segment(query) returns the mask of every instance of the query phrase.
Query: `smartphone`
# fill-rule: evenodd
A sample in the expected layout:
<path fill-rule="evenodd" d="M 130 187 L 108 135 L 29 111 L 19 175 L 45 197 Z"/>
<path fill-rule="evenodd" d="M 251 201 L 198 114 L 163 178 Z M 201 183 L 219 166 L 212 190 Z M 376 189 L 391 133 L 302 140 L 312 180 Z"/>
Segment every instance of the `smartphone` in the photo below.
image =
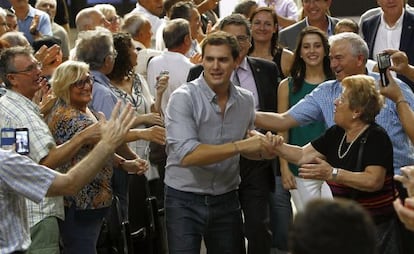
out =
<path fill-rule="evenodd" d="M 16 128 L 15 131 L 15 148 L 17 153 L 25 155 L 29 154 L 30 150 L 29 137 L 29 132 L 28 128 Z"/>
<path fill-rule="evenodd" d="M 390 55 L 386 53 L 379 53 L 377 56 L 377 61 L 380 75 L 381 81 L 383 86 L 386 86 L 390 83 L 386 74 L 386 70 L 391 66 L 391 62 Z"/>
<path fill-rule="evenodd" d="M 15 129 L 13 128 L 2 128 L 1 131 L 1 148 L 7 150 L 12 150 L 14 146 L 15 142 Z"/>

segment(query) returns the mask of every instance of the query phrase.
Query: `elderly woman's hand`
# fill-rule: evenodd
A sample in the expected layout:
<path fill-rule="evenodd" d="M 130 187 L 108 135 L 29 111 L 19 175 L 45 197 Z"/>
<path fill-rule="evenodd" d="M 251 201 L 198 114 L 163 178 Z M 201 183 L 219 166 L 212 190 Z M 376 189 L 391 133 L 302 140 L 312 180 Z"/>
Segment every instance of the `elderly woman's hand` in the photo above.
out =
<path fill-rule="evenodd" d="M 406 166 L 401 168 L 402 175 L 396 175 L 395 174 L 394 179 L 402 183 L 403 185 L 407 190 L 408 194 L 410 197 L 414 197 L 414 165 L 409 165 L 411 166 Z"/>
<path fill-rule="evenodd" d="M 301 177 L 307 179 L 328 180 L 330 180 L 332 176 L 332 171 L 333 167 L 327 162 L 324 160 L 320 158 L 316 157 L 314 160 L 314 163 L 302 164 L 299 169 L 299 177 Z"/>

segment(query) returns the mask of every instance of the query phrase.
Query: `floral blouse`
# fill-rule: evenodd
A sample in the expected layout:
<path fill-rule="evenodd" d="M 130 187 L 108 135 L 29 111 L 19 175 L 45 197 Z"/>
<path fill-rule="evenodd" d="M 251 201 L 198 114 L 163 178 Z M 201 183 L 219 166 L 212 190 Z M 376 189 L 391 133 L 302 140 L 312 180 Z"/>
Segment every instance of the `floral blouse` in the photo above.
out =
<path fill-rule="evenodd" d="M 92 182 L 88 184 L 80 190 L 76 196 L 64 196 L 64 205 L 67 207 L 75 206 L 77 210 L 94 209 L 108 207 L 111 205 L 112 197 L 111 179 L 113 171 L 112 164 L 112 160 L 108 160 L 107 164 L 104 167 L 97 175 Z M 57 104 L 54 107 L 49 115 L 47 116 L 46 121 L 57 145 L 63 144 L 74 136 L 78 132 L 93 124 L 95 122 L 90 117 L 90 116 L 71 106 L 66 104 L 63 100 L 58 100 Z M 93 146 L 91 145 L 84 145 L 70 161 L 55 170 L 65 174 L 68 170 L 79 162 L 92 150 Z"/>

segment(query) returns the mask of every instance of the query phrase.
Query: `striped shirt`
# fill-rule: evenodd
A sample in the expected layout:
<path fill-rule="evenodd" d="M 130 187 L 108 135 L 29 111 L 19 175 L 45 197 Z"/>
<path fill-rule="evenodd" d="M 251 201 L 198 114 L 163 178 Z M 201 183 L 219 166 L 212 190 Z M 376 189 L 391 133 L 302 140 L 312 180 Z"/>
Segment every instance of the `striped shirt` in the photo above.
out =
<path fill-rule="evenodd" d="M 27 217 L 27 213 L 25 199 L 26 198 L 38 203 L 44 198 L 48 189 L 55 177 L 56 173 L 48 168 L 39 165 L 27 157 L 19 155 L 13 152 L 0 149 L 0 209 L 1 213 L 0 220 L 0 254 L 11 253 L 15 251 L 24 251 L 30 246 L 30 235 Z"/>
<path fill-rule="evenodd" d="M 0 128 L 29 128 L 30 154 L 28 155 L 34 162 L 39 163 L 41 159 L 48 155 L 49 151 L 56 145 L 47 125 L 43 120 L 37 105 L 24 96 L 9 89 L 6 94 L 0 98 Z M 29 226 L 32 227 L 43 219 L 49 216 L 55 216 L 64 220 L 63 197 L 55 197 L 53 198 L 45 198 L 38 204 L 31 201 L 27 200 L 28 217 L 29 221 Z"/>

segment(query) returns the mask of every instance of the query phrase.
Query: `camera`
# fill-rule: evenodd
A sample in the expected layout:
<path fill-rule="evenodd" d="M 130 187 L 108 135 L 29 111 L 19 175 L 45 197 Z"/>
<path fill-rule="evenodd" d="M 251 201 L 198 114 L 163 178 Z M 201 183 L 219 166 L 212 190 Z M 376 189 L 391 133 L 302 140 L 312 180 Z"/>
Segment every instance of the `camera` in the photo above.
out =
<path fill-rule="evenodd" d="M 385 86 L 386 86 L 390 83 L 386 74 L 386 70 L 391 66 L 391 62 L 390 55 L 386 53 L 379 53 L 377 56 L 377 60 L 380 76 L 382 85 Z"/>

